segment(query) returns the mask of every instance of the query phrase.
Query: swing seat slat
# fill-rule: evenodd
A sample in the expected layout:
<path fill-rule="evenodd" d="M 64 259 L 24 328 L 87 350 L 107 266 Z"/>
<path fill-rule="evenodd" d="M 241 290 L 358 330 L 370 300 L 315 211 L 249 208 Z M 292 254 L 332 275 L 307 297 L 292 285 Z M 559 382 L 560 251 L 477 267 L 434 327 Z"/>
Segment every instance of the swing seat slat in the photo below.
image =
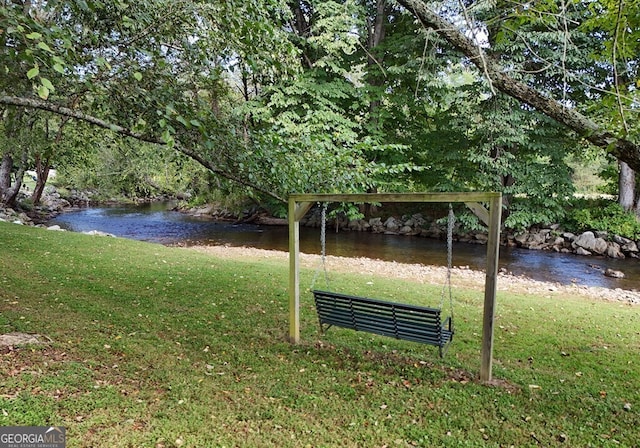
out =
<path fill-rule="evenodd" d="M 322 332 L 333 326 L 367 332 L 430 345 L 437 346 L 441 357 L 451 341 L 454 333 L 451 318 L 446 318 L 443 323 L 440 309 L 385 301 L 318 290 L 312 290 Z"/>

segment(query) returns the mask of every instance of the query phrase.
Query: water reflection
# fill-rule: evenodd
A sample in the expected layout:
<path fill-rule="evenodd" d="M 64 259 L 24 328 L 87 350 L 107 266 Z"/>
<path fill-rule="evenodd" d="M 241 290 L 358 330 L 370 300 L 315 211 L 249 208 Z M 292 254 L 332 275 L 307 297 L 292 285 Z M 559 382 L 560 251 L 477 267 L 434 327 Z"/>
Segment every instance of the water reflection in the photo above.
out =
<path fill-rule="evenodd" d="M 48 223 L 74 231 L 100 230 L 121 237 L 165 244 L 190 244 L 246 246 L 265 249 L 288 251 L 288 229 L 284 226 L 264 226 L 218 222 L 186 215 L 168 210 L 166 203 L 138 207 L 105 207 L 81 209 L 64 213 Z M 637 259 L 615 260 L 602 257 L 584 257 L 567 254 L 500 247 L 500 267 L 518 275 L 523 275 L 537 280 L 624 289 L 640 289 L 640 263 Z M 365 257 L 407 263 L 418 263 L 430 265 L 446 265 L 446 242 L 426 238 L 353 232 L 336 233 L 328 230 L 326 240 L 328 254 L 349 257 Z M 486 246 L 460 243 L 454 243 L 453 263 L 457 266 L 468 266 L 474 269 L 485 269 Z M 300 228 L 300 246 L 303 253 L 320 253 L 319 229 Z M 625 272 L 627 278 L 617 279 L 607 278 L 601 273 L 607 267 Z"/>

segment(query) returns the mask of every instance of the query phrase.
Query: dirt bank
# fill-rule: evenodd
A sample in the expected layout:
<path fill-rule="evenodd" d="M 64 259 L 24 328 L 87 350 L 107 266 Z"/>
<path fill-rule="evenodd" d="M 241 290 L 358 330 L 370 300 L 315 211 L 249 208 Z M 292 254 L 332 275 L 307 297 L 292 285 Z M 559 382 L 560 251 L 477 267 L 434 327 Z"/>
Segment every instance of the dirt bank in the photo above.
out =
<path fill-rule="evenodd" d="M 520 276 L 516 276 L 501 272 L 498 279 L 498 290 L 533 294 L 547 297 L 569 295 L 640 305 L 640 292 L 617 289 L 613 289 L 575 285 L 563 285 L 556 283 L 538 281 Z M 438 266 L 428 266 L 417 264 L 406 264 L 363 258 L 350 258 L 331 256 L 326 256 L 327 270 L 332 271 L 379 275 L 386 277 L 400 278 L 418 282 L 442 285 L 446 277 L 446 268 Z M 244 247 L 222 246 L 194 246 L 187 249 L 208 253 L 221 258 L 247 259 L 277 259 L 288 260 L 288 252 L 266 250 Z M 455 286 L 482 290 L 484 288 L 485 276 L 484 272 L 461 268 L 454 268 L 452 272 L 452 281 Z M 320 256 L 301 253 L 300 256 L 301 264 L 304 268 L 317 269 L 320 264 Z"/>

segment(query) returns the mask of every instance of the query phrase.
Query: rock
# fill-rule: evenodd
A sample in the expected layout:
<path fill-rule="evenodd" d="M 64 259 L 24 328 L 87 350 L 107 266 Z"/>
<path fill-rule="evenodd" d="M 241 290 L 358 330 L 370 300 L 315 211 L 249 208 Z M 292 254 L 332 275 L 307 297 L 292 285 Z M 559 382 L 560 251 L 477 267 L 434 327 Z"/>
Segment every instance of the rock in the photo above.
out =
<path fill-rule="evenodd" d="M 612 240 L 622 246 L 633 242 L 633 241 L 629 239 L 618 235 L 614 235 Z"/>
<path fill-rule="evenodd" d="M 385 221 L 384 226 L 387 232 L 396 232 L 399 230 L 401 223 L 399 223 L 394 217 L 390 217 Z"/>
<path fill-rule="evenodd" d="M 602 238 L 595 236 L 593 232 L 587 231 L 580 235 L 573 243 L 576 248 L 580 247 L 590 252 L 594 252 L 599 254 L 603 254 L 606 252 L 608 245 L 606 241 Z"/>
<path fill-rule="evenodd" d="M 550 231 L 545 232 L 544 230 L 542 231 L 535 231 L 516 236 L 516 241 L 518 241 L 522 247 L 539 250 L 547 248 L 547 240 L 550 234 Z"/>
<path fill-rule="evenodd" d="M 604 273 L 605 276 L 613 278 L 624 278 L 625 276 L 625 274 L 621 271 L 608 268 L 607 268 Z"/>
<path fill-rule="evenodd" d="M 288 224 L 288 223 L 287 219 L 282 218 L 278 218 L 267 216 L 258 216 L 255 222 L 255 223 L 260 225 L 277 226 L 284 226 Z"/>
<path fill-rule="evenodd" d="M 578 255 L 588 256 L 592 255 L 592 253 L 581 247 L 578 247 L 575 252 Z"/>
<path fill-rule="evenodd" d="M 65 231 L 58 225 L 54 225 L 46 228 L 47 230 L 58 231 Z"/>
<path fill-rule="evenodd" d="M 610 242 L 607 247 L 606 254 L 608 257 L 618 259 L 624 259 L 625 257 L 624 253 L 621 250 L 620 245 L 614 242 Z"/>
<path fill-rule="evenodd" d="M 607 241 L 601 238 L 596 238 L 595 243 L 593 250 L 594 251 L 599 254 L 605 254 L 608 248 L 608 244 Z"/>
<path fill-rule="evenodd" d="M 82 232 L 83 234 L 95 236 L 102 236 L 115 237 L 115 235 L 100 231 L 96 230 L 90 230 L 92 231 L 88 231 Z"/>
<path fill-rule="evenodd" d="M 41 335 L 35 334 L 30 334 L 14 332 L 0 335 L 0 346 L 17 346 L 28 345 L 41 344 L 43 343 Z"/>
<path fill-rule="evenodd" d="M 415 235 L 416 233 L 412 226 L 405 225 L 399 229 L 399 233 L 403 235 Z"/>
<path fill-rule="evenodd" d="M 353 219 L 355 220 L 350 220 L 347 225 L 347 226 L 350 230 L 357 231 L 362 231 L 368 228 L 369 224 L 365 221 L 360 219 Z M 365 227 L 365 223 L 366 225 L 367 227 Z"/>
<path fill-rule="evenodd" d="M 636 242 L 630 240 L 629 242 L 623 245 L 622 245 L 621 249 L 625 252 L 630 253 L 635 253 L 639 252 Z"/>
<path fill-rule="evenodd" d="M 193 210 L 193 214 L 196 216 L 201 216 L 210 215 L 214 212 L 215 208 L 215 206 L 210 204 L 202 207 L 197 208 Z"/>
<path fill-rule="evenodd" d="M 527 233 L 523 233 L 515 236 L 514 240 L 521 245 L 524 245 L 526 242 L 528 238 L 528 234 Z"/>
<path fill-rule="evenodd" d="M 410 219 L 413 223 L 414 224 L 408 224 L 407 222 L 407 225 L 411 225 L 414 227 L 421 227 L 425 225 L 426 221 L 421 213 L 417 213 L 413 215 L 412 215 Z"/>
<path fill-rule="evenodd" d="M 414 219 L 412 218 L 410 218 L 404 221 L 404 226 L 407 227 L 413 227 L 418 225 Z"/>

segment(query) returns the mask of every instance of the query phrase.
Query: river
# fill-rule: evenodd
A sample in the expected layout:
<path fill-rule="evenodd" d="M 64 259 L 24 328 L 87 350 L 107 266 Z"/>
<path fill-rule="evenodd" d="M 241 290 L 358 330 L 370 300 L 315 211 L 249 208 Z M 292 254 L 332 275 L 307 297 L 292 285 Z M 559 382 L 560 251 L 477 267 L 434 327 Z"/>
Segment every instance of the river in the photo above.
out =
<path fill-rule="evenodd" d="M 97 230 L 121 237 L 163 244 L 248 246 L 262 249 L 288 251 L 288 230 L 286 226 L 266 226 L 220 222 L 191 216 L 170 210 L 166 204 L 149 204 L 141 206 L 93 207 L 68 211 L 49 221 L 46 225 L 58 225 L 67 230 L 79 232 Z M 514 274 L 542 281 L 633 290 L 640 290 L 640 259 L 615 260 L 603 257 L 589 257 L 551 252 L 501 247 L 499 266 Z M 354 232 L 327 232 L 326 245 L 327 254 L 348 257 L 365 257 L 404 263 L 419 263 L 427 265 L 446 265 L 446 242 L 427 238 Z M 454 242 L 453 251 L 453 264 L 480 270 L 485 268 L 486 246 Z M 307 253 L 321 253 L 319 230 L 302 227 L 300 233 L 301 251 Z M 623 271 L 626 275 L 624 279 L 615 279 L 604 276 L 603 271 L 607 268 Z"/>

